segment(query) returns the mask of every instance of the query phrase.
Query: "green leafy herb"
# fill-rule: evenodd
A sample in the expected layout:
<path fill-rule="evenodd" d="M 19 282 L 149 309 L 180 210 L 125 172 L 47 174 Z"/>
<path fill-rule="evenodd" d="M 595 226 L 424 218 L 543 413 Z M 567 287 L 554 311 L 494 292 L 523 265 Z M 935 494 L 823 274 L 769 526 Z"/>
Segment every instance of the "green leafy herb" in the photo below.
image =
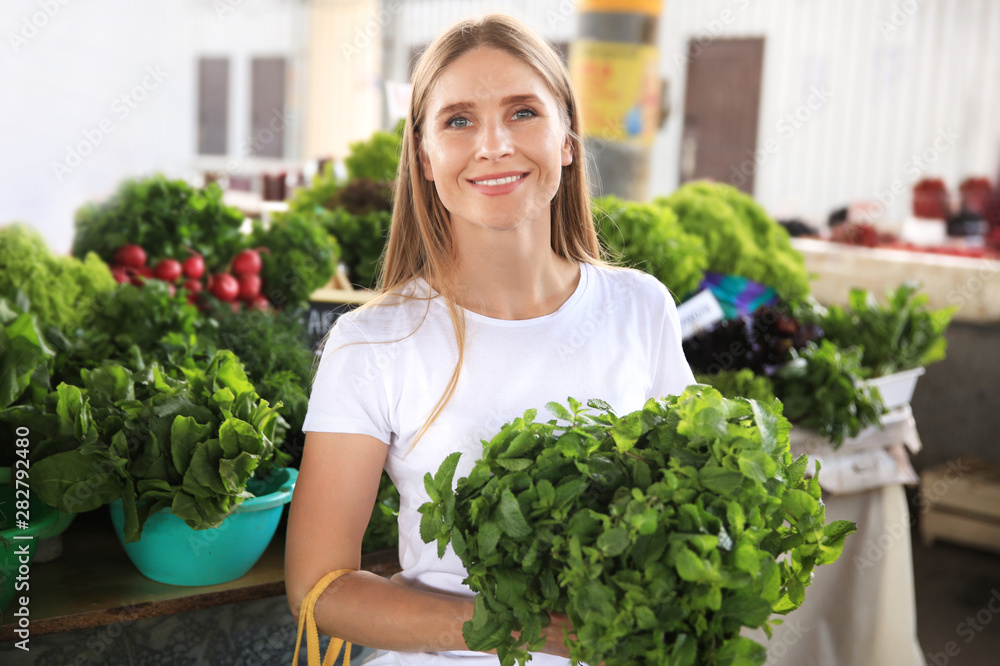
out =
<path fill-rule="evenodd" d="M 400 120 L 392 132 L 377 131 L 366 141 L 355 142 L 350 144 L 351 153 L 345 160 L 349 180 L 362 178 L 377 181 L 391 182 L 395 179 L 400 157 L 402 136 L 406 121 Z"/>
<path fill-rule="evenodd" d="M 699 383 L 710 385 L 728 398 L 746 398 L 769 404 L 775 399 L 774 386 L 768 377 L 756 374 L 748 368 L 738 370 L 724 370 L 712 375 L 697 374 L 696 378 Z"/>
<path fill-rule="evenodd" d="M 24 225 L 11 225 L 0 228 L 0 298 L 5 298 L 12 304 L 19 300 L 19 296 L 27 299 L 31 312 L 38 316 L 42 328 L 54 326 L 64 331 L 72 330 L 88 317 L 100 297 L 116 285 L 108 267 L 97 255 L 79 252 L 78 256 L 86 255 L 83 261 L 69 256 L 61 257 L 52 254 L 40 234 Z"/>
<path fill-rule="evenodd" d="M 917 294 L 920 285 L 913 283 L 904 283 L 895 290 L 887 289 L 886 304 L 882 306 L 868 290 L 853 288 L 849 296 L 849 308 L 832 306 L 817 320 L 827 337 L 841 347 L 857 346 L 863 349 L 862 365 L 872 370 L 875 377 L 930 364 L 944 359 L 947 343 L 944 334 L 957 309 L 953 306 L 931 311 L 927 306 L 927 294 Z"/>
<path fill-rule="evenodd" d="M 362 541 L 362 553 L 382 549 L 390 548 L 397 549 L 399 544 L 398 523 L 398 516 L 400 501 L 398 492 L 388 475 L 383 471 L 376 500 L 370 520 Z"/>
<path fill-rule="evenodd" d="M 453 478 L 459 454 L 453 454 L 424 482 L 432 501 L 421 506 L 421 536 L 426 542 L 437 541 L 439 555 L 450 543 L 468 571 L 467 584 L 478 594 L 472 620 L 464 625 L 464 637 L 472 650 L 497 649 L 502 665 L 525 664 L 527 650 L 542 647 L 541 630 L 552 612 L 567 612 L 577 636 L 565 639 L 573 660 L 617 666 L 651 664 L 764 664 L 765 648 L 739 635 L 741 627 L 766 627 L 772 613 L 786 614 L 801 604 L 815 566 L 835 561 L 854 525 L 841 520 L 827 525 L 817 479 L 805 480 L 806 457 L 793 462 L 788 446 L 789 422 L 780 414 L 780 404 L 726 399 L 709 387 L 693 386 L 681 395 L 647 403 L 642 410 L 619 418 L 609 411 L 591 414 L 571 397 L 568 408 L 553 403 L 548 407 L 562 421 L 536 422 L 534 409 L 507 425 L 484 446 L 483 456 L 453 490 Z M 590 401 L 595 410 L 608 407 L 604 403 Z"/>
<path fill-rule="evenodd" d="M 255 222 L 251 244 L 267 247 L 269 251 L 261 254 L 262 266 L 260 276 L 263 282 L 265 295 L 275 305 L 283 307 L 302 307 L 307 303 L 312 292 L 326 284 L 335 272 L 340 250 L 337 240 L 325 229 L 328 213 L 321 211 L 317 213 L 291 212 L 275 215 L 266 229 L 259 221 Z"/>
<path fill-rule="evenodd" d="M 751 197 L 726 184 L 703 181 L 698 181 L 684 185 L 668 197 L 657 198 L 654 203 L 668 207 L 674 211 L 681 226 L 687 233 L 700 237 L 704 242 L 708 257 L 708 271 L 745 277 L 771 287 L 787 302 L 795 303 L 809 294 L 808 276 L 801 255 L 791 247 L 787 231 L 773 220 Z"/>
<path fill-rule="evenodd" d="M 91 250 L 111 265 L 117 249 L 127 244 L 136 244 L 144 248 L 151 257 L 172 258 L 182 261 L 187 257 L 189 249 L 202 254 L 208 273 L 222 272 L 237 253 L 244 248 L 244 238 L 240 230 L 244 217 L 239 211 L 222 203 L 222 190 L 214 183 L 199 191 L 182 180 L 170 180 L 159 174 L 148 178 L 125 181 L 110 199 L 99 204 L 87 204 L 77 211 L 73 253 L 79 257 Z"/>
<path fill-rule="evenodd" d="M 294 460 L 304 446 L 304 435 L 301 429 L 308 406 L 308 389 L 312 381 L 315 356 L 310 346 L 305 323 L 300 311 L 265 312 L 250 310 L 244 310 L 219 319 L 217 331 L 210 337 L 203 335 L 199 337 L 199 344 L 216 349 L 229 349 L 238 356 L 260 396 L 272 404 L 282 403 L 281 413 L 289 427 L 282 449 L 292 454 Z"/>
<path fill-rule="evenodd" d="M 247 484 L 253 475 L 284 464 L 285 458 L 275 448 L 286 426 L 276 410 L 258 396 L 232 351 L 219 351 L 201 368 L 192 361 L 174 368 L 152 363 L 135 370 L 114 363 L 81 372 L 85 389 L 61 383 L 44 404 L 24 407 L 17 416 L 30 426 L 39 443 L 34 446 L 31 485 L 43 501 L 65 512 L 87 511 L 121 497 L 125 513 L 125 540 L 138 541 L 146 517 L 160 509 L 169 509 L 196 530 L 217 527 L 249 494 Z"/>
<path fill-rule="evenodd" d="M 848 437 L 856 436 L 866 427 L 880 424 L 879 417 L 884 410 L 879 392 L 864 380 L 867 375 L 861 364 L 861 350 L 857 348 L 840 349 L 828 339 L 819 344 L 809 343 L 802 351 L 792 352 L 795 358 L 780 368 L 775 378 L 776 393 L 783 399 L 785 416 L 828 437 L 836 448 Z"/>
<path fill-rule="evenodd" d="M 327 231 L 337 238 L 343 249 L 343 259 L 352 283 L 365 288 L 374 288 L 380 269 L 380 261 L 384 248 L 392 216 L 391 211 L 377 210 L 355 214 L 344 208 L 338 208 L 322 218 Z"/>

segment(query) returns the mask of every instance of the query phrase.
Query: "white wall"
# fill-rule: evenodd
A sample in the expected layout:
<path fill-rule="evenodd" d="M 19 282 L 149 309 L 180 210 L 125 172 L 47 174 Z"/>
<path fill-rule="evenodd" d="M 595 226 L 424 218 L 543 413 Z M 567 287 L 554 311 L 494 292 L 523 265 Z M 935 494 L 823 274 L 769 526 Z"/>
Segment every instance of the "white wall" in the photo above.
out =
<path fill-rule="evenodd" d="M 107 198 L 123 179 L 161 171 L 173 176 L 188 176 L 195 165 L 197 142 L 197 58 L 202 55 L 227 55 L 231 58 L 230 151 L 247 137 L 249 125 L 249 65 L 251 57 L 285 55 L 293 66 L 301 30 L 294 11 L 301 3 L 291 0 L 162 0 L 138 2 L 121 0 L 5 0 L 0 22 L 0 225 L 20 220 L 40 229 L 55 252 L 68 252 L 73 237 L 73 213 L 84 201 Z M 67 153 L 73 149 L 88 153 L 63 171 L 54 165 L 67 163 Z M 119 98 L 134 95 L 131 109 Z M 216 11 L 220 3 L 234 11 Z"/>
<path fill-rule="evenodd" d="M 1000 3 L 995 0 L 808 0 L 668 0 L 660 38 L 662 67 L 671 80 L 674 112 L 656 144 L 651 190 L 655 194 L 671 192 L 677 185 L 688 40 L 710 36 L 765 37 L 765 63 L 757 146 L 773 137 L 778 149 L 759 155 L 755 195 L 774 215 L 800 215 L 823 221 L 831 210 L 854 200 L 882 197 L 890 203 L 884 216 L 888 226 L 910 213 L 912 184 L 918 177 L 942 177 L 953 191 L 967 175 L 996 179 L 1000 154 Z M 806 106 L 814 88 L 829 90 L 830 100 L 814 111 Z M 801 126 L 780 125 L 783 118 L 799 111 Z M 894 181 L 906 186 L 904 195 L 891 195 Z M 952 131 L 959 135 L 948 142 L 937 138 Z M 912 159 L 926 152 L 927 165 Z"/>
<path fill-rule="evenodd" d="M 653 195 L 668 193 L 677 187 L 687 39 L 700 36 L 765 36 L 766 46 L 758 146 L 773 137 L 779 148 L 758 166 L 755 195 L 773 214 L 823 219 L 833 208 L 889 190 L 895 180 L 905 182 L 907 193 L 892 200 L 886 217 L 897 220 L 908 212 L 913 155 L 927 151 L 935 163 L 920 175 L 942 176 L 953 189 L 968 174 L 996 178 L 1000 135 L 1000 0 L 667 0 L 660 36 L 662 70 L 671 81 L 673 113 L 655 145 L 651 189 Z M 249 64 L 252 57 L 283 55 L 290 63 L 289 104 L 302 111 L 285 153 L 291 158 L 316 156 L 304 152 L 308 104 L 308 3 L 300 0 L 4 0 L 0 22 L 0 224 L 21 220 L 40 228 L 56 251 L 68 251 L 73 233 L 72 214 L 84 201 L 108 196 L 122 179 L 158 171 L 182 177 L 195 168 L 197 57 L 226 54 L 231 58 L 230 147 L 234 153 L 249 135 Z M 570 41 L 576 29 L 575 2 L 567 0 L 399 0 L 387 32 L 385 76 L 404 77 L 411 44 L 424 44 L 450 22 L 471 13 L 497 9 L 517 13 L 552 41 Z M 333 146 L 364 135 L 382 123 L 369 98 L 360 111 L 350 104 L 357 95 L 346 89 L 337 111 L 359 119 L 343 135 L 320 140 Z M 802 109 L 814 87 L 831 90 L 831 99 L 792 132 L 778 128 L 784 116 Z M 112 131 L 69 173 L 55 174 L 54 163 L 65 163 L 67 151 L 98 132 L 103 120 Z M 960 136 L 938 153 L 933 144 L 941 129 L 955 129 Z M 129 110 L 118 99 L 133 92 L 145 98 Z M 375 78 L 355 81 L 355 88 L 378 86 Z M 161 71 L 160 80 L 148 77 L 148 68 Z M 350 5 L 358 0 L 315 0 Z M 893 7 L 915 9 L 894 16 Z M 885 30 L 895 18 L 899 29 Z"/>
<path fill-rule="evenodd" d="M 412 47 L 425 45 L 451 24 L 475 14 L 483 14 L 495 11 L 509 13 L 523 20 L 552 42 L 568 42 L 572 40 L 577 30 L 576 0 L 384 0 L 385 4 L 399 7 L 389 27 L 390 44 L 386 58 L 384 71 L 387 79 L 405 81 Z"/>

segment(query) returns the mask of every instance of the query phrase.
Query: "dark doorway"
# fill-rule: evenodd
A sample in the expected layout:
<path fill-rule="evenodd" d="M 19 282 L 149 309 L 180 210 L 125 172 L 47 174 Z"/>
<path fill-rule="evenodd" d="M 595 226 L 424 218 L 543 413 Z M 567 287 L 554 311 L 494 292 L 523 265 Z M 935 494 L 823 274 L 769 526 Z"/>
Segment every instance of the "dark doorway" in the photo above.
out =
<path fill-rule="evenodd" d="M 286 101 L 286 62 L 284 58 L 253 58 L 252 65 L 251 145 L 254 156 L 278 158 L 284 157 L 285 130 L 287 123 L 285 107 Z"/>
<path fill-rule="evenodd" d="M 229 108 L 229 61 L 225 58 L 200 58 L 198 64 L 198 154 L 207 155 L 224 155 L 227 151 L 228 118 Z"/>
<path fill-rule="evenodd" d="M 742 168 L 753 156 L 756 149 L 764 48 L 764 38 L 745 39 L 693 40 L 689 42 L 684 124 L 681 148 L 680 181 L 685 182 L 698 179 L 709 179 L 732 184 L 748 194 L 753 194 L 755 168 Z"/>

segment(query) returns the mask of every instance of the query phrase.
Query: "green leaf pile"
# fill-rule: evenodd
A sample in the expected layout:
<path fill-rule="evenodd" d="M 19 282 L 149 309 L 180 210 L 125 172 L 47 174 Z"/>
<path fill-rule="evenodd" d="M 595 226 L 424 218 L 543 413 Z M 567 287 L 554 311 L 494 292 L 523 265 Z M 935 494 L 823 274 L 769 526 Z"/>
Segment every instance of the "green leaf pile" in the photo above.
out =
<path fill-rule="evenodd" d="M 0 298 L 5 298 L 14 303 L 25 298 L 30 302 L 30 310 L 38 316 L 44 326 L 54 326 L 64 331 L 69 331 L 86 322 L 87 318 L 99 304 L 101 296 L 116 286 L 109 268 L 97 255 L 78 251 L 76 257 L 53 255 L 41 235 L 25 225 L 17 224 L 0 228 Z"/>
<path fill-rule="evenodd" d="M 708 259 L 702 239 L 686 232 L 679 224 L 671 209 L 660 206 L 630 202 L 611 195 L 592 200 L 593 217 L 598 234 L 609 251 L 627 265 L 649 273 L 661 281 L 678 298 L 683 298 L 695 290 L 704 277 L 704 272 L 708 265 Z"/>
<path fill-rule="evenodd" d="M 867 427 L 880 425 L 880 416 L 885 411 L 879 392 L 865 380 L 868 374 L 862 366 L 862 351 L 855 347 L 841 349 L 827 338 L 818 345 L 812 342 L 799 352 L 793 351 L 793 359 L 779 369 L 774 379 L 776 393 L 783 397 L 785 415 L 794 422 L 816 431 L 829 439 L 836 449 L 847 438 L 856 436 Z"/>
<path fill-rule="evenodd" d="M 657 198 L 654 203 L 671 208 L 685 232 L 702 238 L 708 254 L 708 271 L 745 277 L 771 287 L 787 302 L 794 303 L 809 295 L 808 277 L 802 256 L 791 247 L 787 231 L 773 220 L 753 198 L 726 184 L 704 181 L 697 181 L 683 185 L 670 196 Z"/>
<path fill-rule="evenodd" d="M 849 308 L 832 306 L 817 320 L 827 337 L 841 347 L 857 346 L 863 350 L 862 365 L 872 371 L 873 376 L 878 377 L 940 361 L 945 358 L 947 343 L 944 334 L 958 308 L 954 306 L 931 311 L 927 306 L 928 298 L 927 294 L 918 294 L 919 284 L 905 283 L 894 290 L 887 289 L 885 305 L 880 304 L 871 292 L 859 288 L 852 289 L 849 295 Z"/>
<path fill-rule="evenodd" d="M 84 389 L 62 383 L 44 405 L 22 406 L 16 416 L 37 438 L 31 477 L 32 488 L 45 503 L 68 512 L 88 511 L 121 497 L 125 514 L 125 540 L 138 541 L 147 516 L 167 508 L 196 530 L 216 527 L 248 496 L 247 484 L 255 472 L 263 472 L 283 462 L 275 446 L 286 426 L 274 407 L 259 398 L 234 353 L 219 350 L 205 366 L 186 365 L 168 369 L 154 363 L 134 371 L 124 366 L 111 364 L 82 372 Z"/>
<path fill-rule="evenodd" d="M 115 253 L 121 246 L 132 243 L 140 245 L 153 257 L 170 257 L 184 261 L 188 248 L 202 254 L 208 273 L 221 272 L 244 246 L 244 238 L 240 230 L 244 217 L 239 211 L 224 204 L 221 188 L 213 182 L 203 189 L 193 188 L 182 180 L 170 180 L 160 174 L 148 178 L 128 180 L 122 183 L 116 193 L 105 202 L 83 205 L 76 213 L 76 232 L 73 244 L 73 255 L 80 256 L 92 251 L 109 264 L 113 262 Z"/>
<path fill-rule="evenodd" d="M 267 227 L 256 220 L 250 240 L 250 245 L 267 247 L 268 251 L 261 254 L 262 268 L 260 274 L 263 284 L 263 294 L 275 305 L 281 307 L 300 307 L 306 305 L 312 292 L 324 286 L 334 274 L 340 253 L 338 242 L 325 228 L 323 219 L 331 215 L 324 211 L 314 213 L 293 211 L 275 215 Z"/>
<path fill-rule="evenodd" d="M 574 661 L 611 666 L 667 664 L 764 664 L 765 648 L 739 634 L 741 627 L 764 627 L 769 633 L 771 613 L 785 614 L 801 605 L 815 565 L 834 562 L 855 525 L 841 520 L 827 525 L 817 478 L 805 479 L 807 458 L 792 460 L 788 444 L 789 423 L 780 413 L 780 404 L 726 399 L 711 387 L 691 386 L 681 395 L 650 401 L 641 410 L 619 418 L 601 401 L 590 401 L 594 415 L 571 397 L 568 408 L 553 402 L 547 406 L 560 420 L 537 423 L 534 409 L 507 425 L 484 448 L 483 457 L 452 491 L 458 453 L 449 456 L 425 485 L 432 501 L 422 506 L 421 537 L 427 542 L 437 540 L 439 555 L 450 542 L 469 573 L 466 582 L 477 594 L 473 619 L 464 625 L 464 636 L 471 650 L 496 649 L 503 665 L 524 664 L 531 651 L 545 644 L 540 634 L 551 612 L 567 612 L 576 634 L 564 637 Z"/>
<path fill-rule="evenodd" d="M 723 370 L 712 375 L 702 374 L 696 374 L 696 380 L 700 383 L 711 386 L 728 398 L 737 398 L 741 397 L 769 403 L 775 399 L 773 383 L 766 375 L 756 375 L 750 368 L 742 368 L 737 370 Z"/>

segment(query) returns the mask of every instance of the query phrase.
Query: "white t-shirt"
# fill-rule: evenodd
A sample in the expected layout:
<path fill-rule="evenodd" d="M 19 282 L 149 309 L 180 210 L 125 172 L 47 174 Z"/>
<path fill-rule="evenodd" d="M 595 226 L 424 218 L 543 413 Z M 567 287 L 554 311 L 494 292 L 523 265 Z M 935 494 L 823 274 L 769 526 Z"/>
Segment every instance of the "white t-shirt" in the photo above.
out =
<path fill-rule="evenodd" d="M 303 430 L 371 435 L 389 445 L 385 468 L 400 493 L 399 556 L 402 573 L 396 580 L 424 589 L 467 597 L 474 595 L 463 582 L 467 573 L 450 545 L 443 559 L 438 559 L 436 543 L 425 544 L 420 537 L 418 507 L 429 500 L 422 481 L 427 472 L 435 473 L 447 454 L 463 451 L 454 478 L 466 477 L 482 453 L 482 442 L 529 408 L 537 408 L 539 422 L 553 418 L 543 406 L 551 401 L 603 399 L 620 415 L 640 409 L 647 399 L 679 393 L 695 380 L 682 352 L 679 322 L 673 299 L 660 281 L 640 271 L 608 268 L 582 263 L 579 284 L 568 300 L 554 313 L 527 320 L 500 320 L 463 310 L 467 328 L 463 366 L 456 389 L 447 406 L 410 452 L 410 445 L 443 394 L 458 360 L 455 334 L 446 303 L 420 278 L 408 285 L 406 292 L 431 297 L 351 312 L 340 317 L 327 340 L 317 372 Z M 379 651 L 369 665 L 418 664 L 500 664 L 496 656 L 470 651 L 413 654 Z M 532 665 L 563 666 L 570 662 L 566 659 L 535 652 Z"/>

